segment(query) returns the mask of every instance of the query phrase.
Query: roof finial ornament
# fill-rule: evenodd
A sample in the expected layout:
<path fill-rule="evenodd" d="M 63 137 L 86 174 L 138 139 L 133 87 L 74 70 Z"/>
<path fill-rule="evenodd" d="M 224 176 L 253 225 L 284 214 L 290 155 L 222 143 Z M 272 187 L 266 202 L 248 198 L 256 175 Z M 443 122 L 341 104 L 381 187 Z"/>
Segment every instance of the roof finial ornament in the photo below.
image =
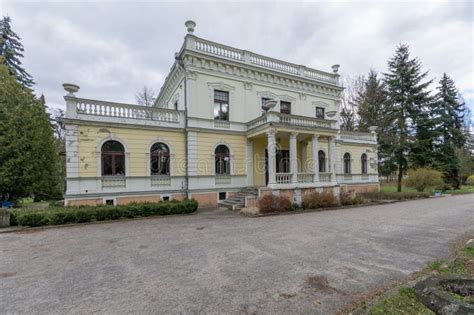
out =
<path fill-rule="evenodd" d="M 333 71 L 334 74 L 337 74 L 340 66 L 339 64 L 336 64 L 331 67 Z"/>
<path fill-rule="evenodd" d="M 196 27 L 196 23 L 192 20 L 189 20 L 185 22 L 185 26 L 187 27 L 188 34 L 191 34 L 191 36 L 194 32 L 194 28 Z"/>

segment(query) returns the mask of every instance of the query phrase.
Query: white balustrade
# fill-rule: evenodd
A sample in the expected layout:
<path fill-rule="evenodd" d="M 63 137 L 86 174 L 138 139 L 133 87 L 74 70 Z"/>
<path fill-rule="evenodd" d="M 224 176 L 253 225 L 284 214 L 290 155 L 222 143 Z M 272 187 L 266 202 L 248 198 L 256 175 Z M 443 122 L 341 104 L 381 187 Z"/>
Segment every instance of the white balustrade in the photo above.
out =
<path fill-rule="evenodd" d="M 234 60 L 240 62 L 254 65 L 260 67 L 294 75 L 303 77 L 307 79 L 322 81 L 337 85 L 338 85 L 338 75 L 333 73 L 318 70 L 268 57 L 245 51 L 217 43 L 206 40 L 193 36 L 191 40 L 194 44 L 194 50 L 209 54 Z"/>
<path fill-rule="evenodd" d="M 262 116 L 257 118 L 247 123 L 248 128 L 249 130 L 255 128 L 264 124 L 267 122 L 267 116 L 265 115 Z"/>
<path fill-rule="evenodd" d="M 319 178 L 320 182 L 331 182 L 331 175 L 333 174 L 329 173 L 319 173 Z"/>
<path fill-rule="evenodd" d="M 297 179 L 298 183 L 303 184 L 313 183 L 314 181 L 314 174 L 310 173 L 298 173 L 297 175 Z"/>
<path fill-rule="evenodd" d="M 271 58 L 263 56 L 258 55 L 251 53 L 250 57 L 250 61 L 251 63 L 256 65 L 261 66 L 275 70 L 292 74 L 298 74 L 298 66 L 288 63 Z"/>
<path fill-rule="evenodd" d="M 196 39 L 195 44 L 196 50 L 215 55 L 232 59 L 238 60 L 242 60 L 242 55 L 244 54 L 240 50 L 223 45 L 205 40 L 200 39 Z"/>
<path fill-rule="evenodd" d="M 81 114 L 98 116 L 111 117 L 134 119 L 139 119 L 160 121 L 174 123 L 179 123 L 183 112 L 179 111 L 161 108 L 119 103 L 108 102 L 88 99 L 76 98 L 76 107 L 77 113 Z"/>
<path fill-rule="evenodd" d="M 334 122 L 330 120 L 321 119 L 309 117 L 299 116 L 287 114 L 279 114 L 281 123 L 293 126 L 306 127 L 313 127 L 332 128 Z"/>
<path fill-rule="evenodd" d="M 125 188 L 126 186 L 126 178 L 123 176 L 112 176 L 108 177 L 102 177 L 101 180 L 102 184 L 102 188 L 108 189 L 107 188 L 111 189 L 116 188 Z"/>
<path fill-rule="evenodd" d="M 171 177 L 168 175 L 154 175 L 152 176 L 151 177 L 151 185 L 152 187 L 163 186 L 167 186 L 171 185 Z"/>
<path fill-rule="evenodd" d="M 349 131 L 345 131 L 341 130 L 341 139 L 346 140 L 350 140 L 369 141 L 376 141 L 376 137 L 375 134 L 364 132 Z"/>
<path fill-rule="evenodd" d="M 218 185 L 231 184 L 232 180 L 231 176 L 229 175 L 216 175 L 215 178 L 215 184 Z"/>
<path fill-rule="evenodd" d="M 290 184 L 291 182 L 291 173 L 276 173 L 276 183 L 279 184 Z"/>

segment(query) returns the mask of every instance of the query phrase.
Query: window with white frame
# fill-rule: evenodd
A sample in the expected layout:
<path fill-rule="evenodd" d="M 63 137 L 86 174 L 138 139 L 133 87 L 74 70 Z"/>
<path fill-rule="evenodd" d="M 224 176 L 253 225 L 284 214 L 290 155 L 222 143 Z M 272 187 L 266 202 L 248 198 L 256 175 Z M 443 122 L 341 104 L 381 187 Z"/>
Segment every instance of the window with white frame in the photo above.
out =
<path fill-rule="evenodd" d="M 214 119 L 217 120 L 222 120 L 229 121 L 229 91 L 214 90 Z"/>

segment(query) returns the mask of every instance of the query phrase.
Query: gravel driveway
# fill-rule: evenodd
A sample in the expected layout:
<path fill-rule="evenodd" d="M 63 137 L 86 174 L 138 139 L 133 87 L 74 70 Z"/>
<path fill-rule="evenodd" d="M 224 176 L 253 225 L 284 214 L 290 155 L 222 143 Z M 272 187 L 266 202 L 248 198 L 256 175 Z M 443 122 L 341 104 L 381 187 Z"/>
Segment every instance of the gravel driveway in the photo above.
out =
<path fill-rule="evenodd" d="M 422 268 L 426 263 L 448 254 L 450 246 L 466 233 L 474 231 L 474 194 L 461 196 L 403 202 L 393 204 L 342 210 L 253 218 L 246 218 L 226 210 L 203 211 L 195 215 L 166 217 L 30 231 L 19 233 L 0 233 L 0 313 L 6 313 L 172 313 L 332 313 L 356 296 L 382 285 L 405 279 L 409 274 Z"/>

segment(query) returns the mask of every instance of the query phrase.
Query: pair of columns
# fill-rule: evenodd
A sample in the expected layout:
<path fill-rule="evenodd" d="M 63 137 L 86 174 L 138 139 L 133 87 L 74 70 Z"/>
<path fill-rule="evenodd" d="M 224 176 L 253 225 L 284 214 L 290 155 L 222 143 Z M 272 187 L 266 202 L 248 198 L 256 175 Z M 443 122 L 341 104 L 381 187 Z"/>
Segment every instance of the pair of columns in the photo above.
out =
<path fill-rule="evenodd" d="M 276 130 L 272 130 L 267 133 L 268 168 L 269 186 L 276 184 L 276 152 L 277 148 L 276 137 Z M 298 133 L 291 133 L 289 140 L 290 161 L 291 183 L 294 184 L 298 183 L 297 151 L 297 137 Z M 315 134 L 311 138 L 312 148 L 312 158 L 313 180 L 315 183 L 319 182 L 319 135 Z M 332 174 L 332 181 L 335 181 L 335 153 L 336 149 L 335 140 L 335 136 L 329 138 L 329 149 L 328 154 L 329 164 L 329 170 Z"/>

